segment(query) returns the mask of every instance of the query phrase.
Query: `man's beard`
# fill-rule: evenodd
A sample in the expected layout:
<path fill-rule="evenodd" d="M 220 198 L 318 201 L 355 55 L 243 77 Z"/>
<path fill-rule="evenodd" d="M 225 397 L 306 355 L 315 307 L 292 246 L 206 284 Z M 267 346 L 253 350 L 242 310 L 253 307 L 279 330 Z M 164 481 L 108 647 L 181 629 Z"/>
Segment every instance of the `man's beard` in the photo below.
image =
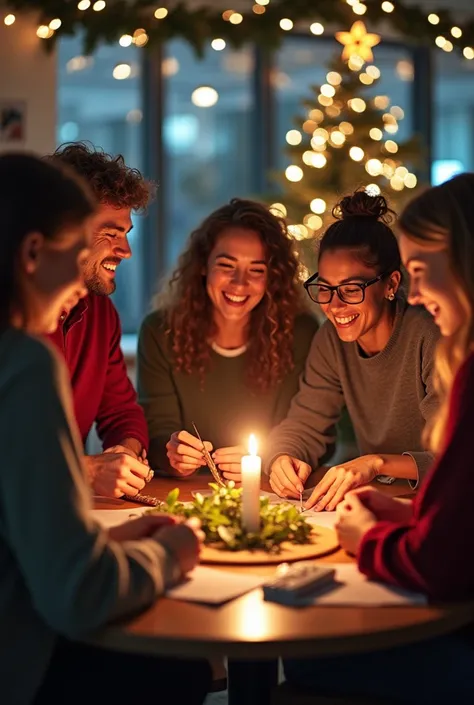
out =
<path fill-rule="evenodd" d="M 88 291 L 94 294 L 102 296 L 108 296 L 114 293 L 116 286 L 116 282 L 112 279 L 107 283 L 103 281 L 97 273 L 94 273 L 90 278 L 86 279 L 86 284 Z"/>

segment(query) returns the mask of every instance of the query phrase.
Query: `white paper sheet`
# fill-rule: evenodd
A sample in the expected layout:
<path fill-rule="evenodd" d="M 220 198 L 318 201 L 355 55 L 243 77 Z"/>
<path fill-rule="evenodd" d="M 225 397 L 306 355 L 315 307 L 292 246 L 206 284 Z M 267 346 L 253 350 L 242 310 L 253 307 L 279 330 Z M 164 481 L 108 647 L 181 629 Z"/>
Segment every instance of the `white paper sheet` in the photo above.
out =
<path fill-rule="evenodd" d="M 222 604 L 260 586 L 265 581 L 265 577 L 236 572 L 228 572 L 198 565 L 190 574 L 186 582 L 172 588 L 167 592 L 167 596 L 174 599 L 210 604 Z"/>
<path fill-rule="evenodd" d="M 147 506 L 143 506 L 145 507 L 121 509 L 99 509 L 91 510 L 90 514 L 92 515 L 95 520 L 105 528 L 110 528 L 121 524 L 131 519 L 139 517 L 146 511 L 151 508 Z"/>
<path fill-rule="evenodd" d="M 356 563 L 346 564 L 324 564 L 325 567 L 332 567 L 336 569 L 336 581 L 342 584 L 304 600 L 303 604 L 308 604 L 326 606 L 375 606 L 418 605 L 426 604 L 426 599 L 423 595 L 369 580 L 359 572 Z"/>
<path fill-rule="evenodd" d="M 326 511 L 318 512 L 311 509 L 304 512 L 304 516 L 308 521 L 309 523 L 330 528 L 334 528 L 336 522 L 337 516 L 335 511 L 328 512 Z M 261 495 L 269 498 L 271 504 L 289 503 L 300 508 L 300 503 L 299 499 L 286 499 L 279 497 L 276 493 L 262 491 Z M 313 488 L 307 488 L 303 493 L 303 501 L 309 498 Z"/>

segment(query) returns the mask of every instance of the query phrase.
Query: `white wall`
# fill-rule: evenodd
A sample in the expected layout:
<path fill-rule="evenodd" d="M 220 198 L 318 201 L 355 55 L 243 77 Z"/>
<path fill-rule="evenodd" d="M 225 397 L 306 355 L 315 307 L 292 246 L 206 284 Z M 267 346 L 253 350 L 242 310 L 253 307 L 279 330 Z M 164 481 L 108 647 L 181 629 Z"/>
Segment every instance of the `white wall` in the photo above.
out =
<path fill-rule="evenodd" d="M 24 101 L 26 108 L 26 120 L 25 139 L 21 141 L 4 141 L 0 135 L 0 151 L 28 150 L 43 154 L 55 149 L 56 111 L 56 61 L 54 53 L 47 54 L 42 45 L 44 41 L 35 36 L 38 23 L 33 17 L 17 17 L 14 25 L 6 26 L 3 21 L 7 12 L 0 2 L 0 114 L 5 105 L 10 105 L 10 101 Z"/>

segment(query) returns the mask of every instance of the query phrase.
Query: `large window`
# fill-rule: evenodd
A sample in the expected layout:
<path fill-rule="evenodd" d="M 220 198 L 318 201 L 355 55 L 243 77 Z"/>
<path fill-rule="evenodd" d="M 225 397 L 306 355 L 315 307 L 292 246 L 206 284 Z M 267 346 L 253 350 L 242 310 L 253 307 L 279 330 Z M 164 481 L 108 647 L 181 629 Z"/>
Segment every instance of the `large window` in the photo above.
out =
<path fill-rule="evenodd" d="M 92 56 L 86 57 L 82 55 L 82 41 L 78 38 L 62 40 L 59 45 L 59 80 L 57 143 L 82 140 L 87 141 L 111 154 L 122 154 L 129 166 L 141 168 L 142 162 L 141 136 L 142 108 L 142 99 L 140 79 L 142 51 L 134 47 L 125 48 L 118 45 L 101 47 Z M 123 262 L 117 271 L 117 289 L 113 297 L 119 310 L 124 332 L 135 332 L 143 315 L 145 290 L 142 273 L 144 256 L 141 217 L 136 217 L 130 239 L 133 255 L 131 259 Z"/>
<path fill-rule="evenodd" d="M 225 48 L 221 50 L 208 49 L 202 60 L 197 60 L 191 48 L 181 41 L 174 41 L 168 45 L 162 68 L 165 80 L 164 121 L 163 127 L 164 149 L 165 237 L 165 263 L 167 268 L 172 267 L 189 234 L 205 216 L 234 196 L 250 195 L 254 188 L 252 177 L 252 138 L 253 102 L 251 78 L 253 73 L 253 53 L 251 49 L 236 51 Z"/>

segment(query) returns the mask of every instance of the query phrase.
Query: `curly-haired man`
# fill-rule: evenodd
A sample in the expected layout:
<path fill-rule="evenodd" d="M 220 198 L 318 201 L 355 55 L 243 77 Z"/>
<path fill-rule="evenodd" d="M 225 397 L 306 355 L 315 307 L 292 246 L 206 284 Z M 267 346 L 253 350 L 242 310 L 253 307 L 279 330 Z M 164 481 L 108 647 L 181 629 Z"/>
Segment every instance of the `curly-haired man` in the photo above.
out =
<path fill-rule="evenodd" d="M 86 456 L 86 465 L 92 486 L 97 494 L 118 497 L 124 494 L 136 495 L 144 486 L 150 471 L 145 460 L 148 441 L 147 427 L 143 412 L 136 400 L 136 393 L 128 377 L 121 347 L 121 327 L 117 311 L 109 297 L 116 288 L 115 276 L 117 267 L 132 254 L 127 236 L 132 228 L 131 212 L 145 209 L 150 199 L 152 187 L 137 170 L 127 167 L 122 156 L 111 156 L 84 143 L 72 143 L 60 147 L 47 160 L 64 163 L 75 169 L 89 184 L 99 204 L 93 225 L 93 243 L 84 268 L 85 281 L 89 292 L 85 299 L 72 301 L 62 315 L 56 332 L 50 336 L 65 357 L 71 377 L 76 417 L 84 444 L 95 421 L 104 449 L 102 454 Z"/>

